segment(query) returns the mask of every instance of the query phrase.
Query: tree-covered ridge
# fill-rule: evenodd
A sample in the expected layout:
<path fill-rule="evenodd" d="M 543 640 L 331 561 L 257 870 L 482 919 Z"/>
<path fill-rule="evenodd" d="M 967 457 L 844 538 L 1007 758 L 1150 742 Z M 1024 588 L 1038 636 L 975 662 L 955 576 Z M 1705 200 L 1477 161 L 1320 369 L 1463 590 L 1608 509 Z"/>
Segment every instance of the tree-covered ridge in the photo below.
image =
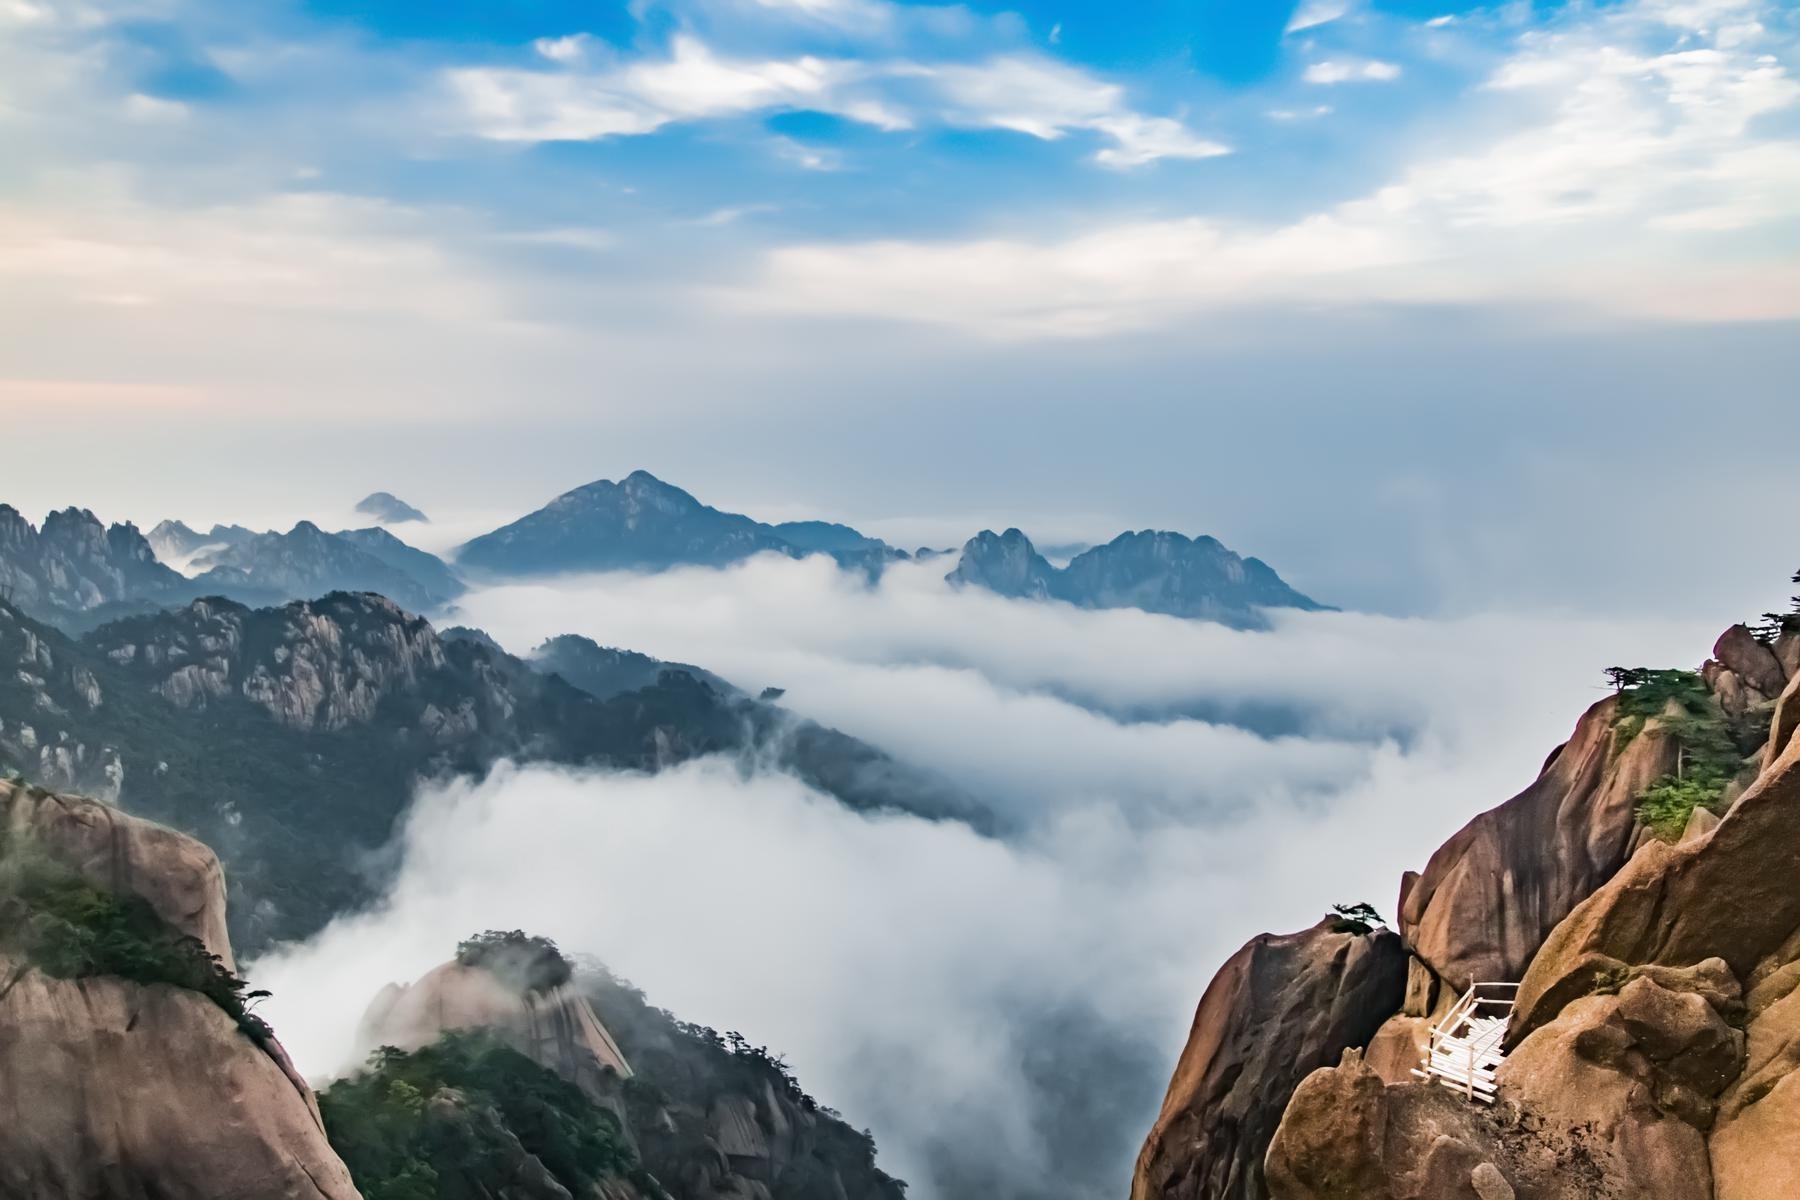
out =
<path fill-rule="evenodd" d="M 365 870 L 370 852 L 388 842 L 420 779 L 482 772 L 501 759 L 649 770 L 705 754 L 739 754 L 772 760 L 855 808 L 895 808 L 935 817 L 973 814 L 974 801 L 937 776 L 897 762 L 865 743 L 673 670 L 634 690 L 601 699 L 477 639 L 445 638 L 379 596 L 338 594 L 262 611 L 218 599 L 114 623 L 76 640 L 0 602 L 0 759 L 49 786 L 99 795 L 213 845 L 227 868 L 234 943 L 250 954 L 278 939 L 305 936 L 333 916 L 371 901 L 384 881 Z"/>
<path fill-rule="evenodd" d="M 643 992 L 597 963 L 584 962 L 576 977 L 579 988 L 633 1064 L 636 1074 L 625 1085 L 626 1106 L 644 1163 L 676 1200 L 703 1200 L 706 1193 L 688 1188 L 686 1165 L 711 1154 L 709 1117 L 724 1103 L 779 1104 L 794 1128 L 792 1153 L 770 1165 L 773 1175 L 762 1182 L 778 1200 L 903 1200 L 906 1185 L 877 1167 L 874 1137 L 847 1124 L 838 1113 L 808 1095 L 782 1056 L 736 1031 L 724 1033 L 682 1019 L 651 1004 Z"/>
<path fill-rule="evenodd" d="M 0 948 L 50 976 L 67 980 L 107 976 L 144 984 L 165 984 L 197 992 L 212 1001 L 260 1046 L 272 1038 L 270 1027 L 251 1010 L 268 992 L 253 991 L 198 940 L 172 929 L 141 896 L 116 894 L 96 886 L 25 838 L 0 827 Z"/>
<path fill-rule="evenodd" d="M 485 1032 L 461 1031 L 448 1034 L 432 1045 L 409 1053 L 387 1046 L 373 1053 L 363 1071 L 324 1090 L 318 1098 L 327 1133 L 366 1200 L 489 1200 L 494 1197 L 547 1198 L 560 1195 L 593 1196 L 606 1180 L 628 1180 L 647 1199 L 663 1194 L 641 1169 L 615 1116 L 593 1102 L 580 1089 Z"/>

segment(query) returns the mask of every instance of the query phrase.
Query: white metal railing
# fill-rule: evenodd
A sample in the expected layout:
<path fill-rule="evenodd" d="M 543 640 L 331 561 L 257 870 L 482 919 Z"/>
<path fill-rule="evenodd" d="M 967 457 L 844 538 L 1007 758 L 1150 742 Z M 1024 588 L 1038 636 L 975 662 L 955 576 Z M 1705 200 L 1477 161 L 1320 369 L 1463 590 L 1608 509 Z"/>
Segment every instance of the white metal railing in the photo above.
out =
<path fill-rule="evenodd" d="M 1493 1102 L 1496 1093 L 1495 1072 L 1505 1057 L 1503 1045 L 1519 986 L 1515 983 L 1476 982 L 1430 1031 L 1427 1049 L 1420 1066 L 1411 1074 L 1464 1093 L 1470 1101 Z"/>

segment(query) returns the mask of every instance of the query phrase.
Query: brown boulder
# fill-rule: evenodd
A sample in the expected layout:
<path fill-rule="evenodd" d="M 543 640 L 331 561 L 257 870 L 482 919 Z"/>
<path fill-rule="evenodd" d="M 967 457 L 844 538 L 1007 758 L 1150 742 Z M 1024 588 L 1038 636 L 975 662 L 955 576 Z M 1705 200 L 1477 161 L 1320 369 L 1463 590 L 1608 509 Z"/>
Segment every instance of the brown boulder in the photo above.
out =
<path fill-rule="evenodd" d="M 1677 846 L 1649 844 L 1612 879 L 1559 925 L 1534 960 L 1522 984 L 1509 1042 L 1515 1044 L 1608 974 L 1639 963 L 1678 967 L 1718 957 L 1740 978 L 1747 977 L 1800 930 L 1800 889 L 1794 886 L 1793 864 L 1800 845 L 1800 743 L 1794 744 L 1758 778 L 1709 836 Z"/>
<path fill-rule="evenodd" d="M 1766 699 L 1780 694 L 1786 682 L 1786 672 L 1770 648 L 1757 640 L 1743 624 L 1734 624 L 1722 634 L 1713 648 L 1713 657 Z"/>
<path fill-rule="evenodd" d="M 1507 802 L 1476 817 L 1433 855 L 1423 874 L 1404 891 L 1399 927 L 1409 946 L 1454 995 L 1463 993 L 1473 981 L 1517 981 L 1553 927 L 1624 864 L 1632 845 L 1636 800 L 1652 781 L 1674 770 L 1676 748 L 1653 720 L 1616 756 L 1613 737 L 1618 702 L 1610 697 L 1586 711 L 1567 745 L 1549 760 L 1537 782 Z"/>
<path fill-rule="evenodd" d="M 1418 1017 L 1401 1014 L 1388 1019 L 1374 1035 L 1363 1055 L 1364 1062 L 1385 1082 L 1392 1084 L 1412 1082 L 1412 1071 L 1420 1066 L 1426 1054 L 1434 1018 L 1428 1016 Z"/>
<path fill-rule="evenodd" d="M 1591 1105 L 1572 1122 L 1566 1114 L 1550 1116 L 1505 1103 L 1491 1107 L 1471 1103 L 1438 1084 L 1416 1083 L 1388 1086 L 1351 1051 L 1339 1066 L 1315 1071 L 1298 1087 L 1269 1148 L 1265 1172 L 1272 1200 L 1639 1200 L 1651 1196 L 1669 1200 L 1698 1200 L 1706 1195 L 1681 1184 L 1663 1192 L 1616 1147 L 1617 1124 L 1595 1126 L 1613 1115 L 1601 1104 Z M 1690 1142 L 1704 1170 L 1704 1143 L 1692 1129 L 1682 1125 Z"/>
<path fill-rule="evenodd" d="M 1576 1001 L 1517 1048 L 1497 1070 L 1500 1102 L 1528 1115 L 1529 1123 L 1542 1131 L 1535 1152 L 1579 1138 L 1585 1156 L 1619 1197 L 1657 1196 L 1663 1200 L 1711 1200 L 1710 1173 L 1705 1136 L 1694 1120 L 1712 1115 L 1703 1100 L 1687 1094 L 1649 1062 L 1620 1016 L 1621 997 L 1599 994 Z"/>
<path fill-rule="evenodd" d="M 1294 935 L 1259 935 L 1228 960 L 1206 990 L 1158 1118 L 1139 1157 L 1130 1190 L 1133 1200 L 1259 1200 L 1264 1194 L 1262 1160 L 1294 1088 L 1311 1070 L 1337 1061 L 1346 1048 L 1362 1046 L 1402 1004 L 1407 958 L 1398 937 L 1384 929 L 1369 935 L 1333 932 L 1330 920 Z"/>
<path fill-rule="evenodd" d="M 139 895 L 176 931 L 199 939 L 230 968 L 233 964 L 225 917 L 225 888 L 222 867 L 209 847 L 185 835 L 88 798 L 50 793 L 24 785 L 0 781 L 0 826 L 11 838 L 28 840 L 99 887 L 113 893 Z"/>

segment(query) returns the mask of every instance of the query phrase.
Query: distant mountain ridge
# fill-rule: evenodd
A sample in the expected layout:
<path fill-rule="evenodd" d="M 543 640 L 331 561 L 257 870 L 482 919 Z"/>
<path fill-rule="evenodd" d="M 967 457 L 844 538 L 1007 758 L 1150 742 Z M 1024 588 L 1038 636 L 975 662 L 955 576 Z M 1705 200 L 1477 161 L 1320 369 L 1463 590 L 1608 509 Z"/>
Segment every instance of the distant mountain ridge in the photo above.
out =
<path fill-rule="evenodd" d="M 683 565 L 724 566 L 766 551 L 796 557 L 815 552 L 828 554 L 847 566 L 864 567 L 909 556 L 846 526 L 817 521 L 771 525 L 706 505 L 682 489 L 639 469 L 618 482 L 601 480 L 563 494 L 539 510 L 463 545 L 455 557 L 459 567 L 500 577 L 609 570 L 660 570 Z"/>
<path fill-rule="evenodd" d="M 438 557 L 411 546 L 381 527 L 327 533 L 311 522 L 301 521 L 287 533 L 259 532 L 239 526 L 216 525 L 204 535 L 177 521 L 163 521 L 150 533 L 149 543 L 162 558 L 199 572 L 181 592 L 185 598 L 216 594 L 249 604 L 276 604 L 317 597 L 335 591 L 372 591 L 385 595 L 411 610 L 432 610 L 453 600 L 467 590 L 456 573 Z"/>
<path fill-rule="evenodd" d="M 1092 609 L 1134 608 L 1155 613 L 1215 621 L 1240 628 L 1265 624 L 1264 610 L 1283 608 L 1323 612 L 1327 607 L 1289 586 L 1273 569 L 1259 559 L 1241 557 L 1210 536 L 1190 538 L 1180 533 L 1148 530 L 1123 533 L 1109 543 L 1082 551 L 1061 569 L 1052 565 L 1017 527 L 998 534 L 985 530 L 967 543 L 957 567 L 945 577 L 952 584 L 981 587 L 1007 597 L 1061 601 Z"/>
<path fill-rule="evenodd" d="M 0 597 L 47 620 L 82 620 L 91 614 L 128 610 L 134 606 L 180 601 L 188 580 L 160 562 L 146 538 L 130 523 L 104 526 L 92 512 L 72 507 L 49 514 L 40 530 L 9 505 L 0 504 Z"/>

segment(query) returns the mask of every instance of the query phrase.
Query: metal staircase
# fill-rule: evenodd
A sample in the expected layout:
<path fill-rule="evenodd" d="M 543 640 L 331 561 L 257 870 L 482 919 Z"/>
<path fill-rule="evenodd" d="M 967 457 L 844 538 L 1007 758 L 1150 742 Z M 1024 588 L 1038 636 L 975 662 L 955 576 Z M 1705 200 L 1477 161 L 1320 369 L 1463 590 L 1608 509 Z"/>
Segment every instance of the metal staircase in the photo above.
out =
<path fill-rule="evenodd" d="M 1426 1055 L 1412 1074 L 1464 1093 L 1469 1100 L 1491 1104 L 1495 1097 L 1495 1072 L 1504 1059 L 1503 1042 L 1511 1017 L 1519 985 L 1515 983 L 1478 982 L 1473 984 L 1446 1016 L 1431 1028 Z"/>

